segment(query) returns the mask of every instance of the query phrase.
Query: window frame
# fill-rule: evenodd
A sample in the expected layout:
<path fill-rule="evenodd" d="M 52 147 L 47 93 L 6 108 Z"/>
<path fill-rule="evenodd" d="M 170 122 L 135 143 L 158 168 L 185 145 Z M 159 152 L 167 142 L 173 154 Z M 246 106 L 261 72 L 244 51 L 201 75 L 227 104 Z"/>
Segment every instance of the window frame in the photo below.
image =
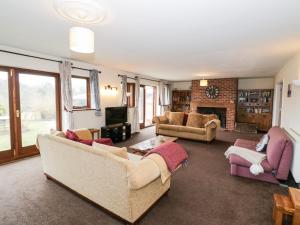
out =
<path fill-rule="evenodd" d="M 90 81 L 89 77 L 80 76 L 76 75 L 72 75 L 72 80 L 73 78 L 86 80 L 86 91 L 87 105 L 85 106 L 74 106 L 73 104 L 73 110 L 75 111 L 92 110 L 91 107 L 91 94 L 90 85 Z M 72 93 L 72 102 L 73 100 L 73 91 Z"/>

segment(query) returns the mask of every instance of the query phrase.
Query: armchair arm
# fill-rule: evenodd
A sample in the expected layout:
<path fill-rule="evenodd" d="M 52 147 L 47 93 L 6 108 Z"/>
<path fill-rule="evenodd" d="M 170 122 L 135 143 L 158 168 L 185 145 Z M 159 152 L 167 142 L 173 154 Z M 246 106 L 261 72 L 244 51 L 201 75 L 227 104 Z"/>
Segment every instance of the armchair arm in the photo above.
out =
<path fill-rule="evenodd" d="M 214 119 L 209 121 L 204 125 L 206 130 L 206 135 L 207 141 L 211 141 L 216 138 L 216 132 L 217 130 L 220 126 L 220 120 Z"/>
<path fill-rule="evenodd" d="M 142 188 L 160 176 L 160 171 L 158 167 L 152 160 L 148 159 L 144 159 L 137 162 L 139 163 L 133 164 L 128 164 L 127 169 L 127 174 L 128 178 L 129 186 L 130 189 L 135 190 Z"/>

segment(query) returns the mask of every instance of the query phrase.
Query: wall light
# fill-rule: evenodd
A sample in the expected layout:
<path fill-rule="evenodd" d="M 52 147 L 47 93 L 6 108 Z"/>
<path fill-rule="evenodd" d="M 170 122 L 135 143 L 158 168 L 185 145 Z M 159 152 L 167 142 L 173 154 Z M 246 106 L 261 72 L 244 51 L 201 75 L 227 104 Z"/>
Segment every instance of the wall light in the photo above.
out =
<path fill-rule="evenodd" d="M 104 86 L 104 88 L 103 95 L 106 96 L 116 96 L 118 92 L 117 89 L 117 87 L 113 87 L 110 85 L 106 85 L 108 86 Z"/>

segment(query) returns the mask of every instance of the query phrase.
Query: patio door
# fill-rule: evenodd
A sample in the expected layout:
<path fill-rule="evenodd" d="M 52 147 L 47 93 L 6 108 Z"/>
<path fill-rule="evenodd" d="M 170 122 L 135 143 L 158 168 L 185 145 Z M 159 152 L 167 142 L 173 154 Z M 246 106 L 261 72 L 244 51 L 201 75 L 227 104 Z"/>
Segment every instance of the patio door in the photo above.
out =
<path fill-rule="evenodd" d="M 152 121 L 153 118 L 156 114 L 156 96 L 157 98 L 156 91 L 156 87 L 152 86 L 147 86 L 141 85 L 140 88 L 140 95 L 139 110 L 140 116 L 139 114 L 140 122 L 140 127 L 143 128 L 151 126 L 153 124 Z"/>
<path fill-rule="evenodd" d="M 8 70 L 0 73 L 0 82 L 1 88 L 0 93 L 0 123 L 2 126 L 0 124 L 0 152 L 1 150 L 6 153 L 0 154 L 0 162 L 7 161 L 39 153 L 36 147 L 36 139 L 38 134 L 45 133 L 49 133 L 49 129 L 61 129 L 60 96 L 59 76 L 55 74 L 43 72 L 9 68 Z M 7 87 L 7 91 L 1 87 Z M 1 107 L 3 108 L 2 113 L 1 112 Z"/>
<path fill-rule="evenodd" d="M 12 128 L 13 126 L 11 118 L 12 118 L 12 98 L 11 77 L 9 73 L 9 70 L 1 69 L 0 70 L 0 161 L 3 160 L 8 159 L 13 157 L 13 149 L 15 148 L 14 137 L 14 133 L 12 132 Z"/>

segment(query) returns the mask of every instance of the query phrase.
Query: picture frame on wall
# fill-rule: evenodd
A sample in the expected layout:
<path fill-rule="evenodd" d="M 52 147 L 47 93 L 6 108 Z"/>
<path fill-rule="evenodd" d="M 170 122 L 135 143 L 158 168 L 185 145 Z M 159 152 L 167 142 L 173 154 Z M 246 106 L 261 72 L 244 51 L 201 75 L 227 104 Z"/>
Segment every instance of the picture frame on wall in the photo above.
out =
<path fill-rule="evenodd" d="M 292 84 L 288 84 L 288 86 L 287 97 L 291 97 L 292 91 Z"/>

